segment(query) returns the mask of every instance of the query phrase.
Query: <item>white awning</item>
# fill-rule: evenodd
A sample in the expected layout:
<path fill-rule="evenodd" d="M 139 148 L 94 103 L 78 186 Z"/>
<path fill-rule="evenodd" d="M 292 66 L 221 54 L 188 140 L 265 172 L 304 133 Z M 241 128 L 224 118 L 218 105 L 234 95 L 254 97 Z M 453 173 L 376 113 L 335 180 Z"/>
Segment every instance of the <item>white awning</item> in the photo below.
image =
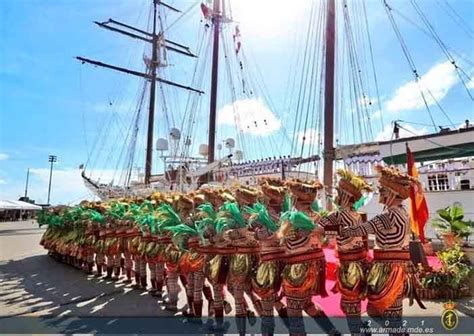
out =
<path fill-rule="evenodd" d="M 43 207 L 37 205 L 26 202 L 21 201 L 7 200 L 0 200 L 0 210 L 41 210 L 42 208 Z"/>

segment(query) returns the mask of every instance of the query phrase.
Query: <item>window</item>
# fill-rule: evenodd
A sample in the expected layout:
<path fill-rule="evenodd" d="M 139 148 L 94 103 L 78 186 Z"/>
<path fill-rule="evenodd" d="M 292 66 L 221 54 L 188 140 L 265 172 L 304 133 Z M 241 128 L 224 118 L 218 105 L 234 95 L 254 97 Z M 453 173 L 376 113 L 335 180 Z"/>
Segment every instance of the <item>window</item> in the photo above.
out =
<path fill-rule="evenodd" d="M 446 174 L 436 174 L 432 175 L 428 175 L 428 190 L 431 191 L 442 191 L 449 190 L 449 186 L 448 175 Z"/>

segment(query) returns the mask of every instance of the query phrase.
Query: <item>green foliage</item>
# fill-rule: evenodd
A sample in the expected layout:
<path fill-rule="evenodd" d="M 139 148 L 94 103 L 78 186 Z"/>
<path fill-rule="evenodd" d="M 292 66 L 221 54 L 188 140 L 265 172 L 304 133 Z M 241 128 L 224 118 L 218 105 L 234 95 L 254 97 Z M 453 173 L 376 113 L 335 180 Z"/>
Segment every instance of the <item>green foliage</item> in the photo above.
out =
<path fill-rule="evenodd" d="M 459 289 L 464 284 L 468 282 L 473 270 L 466 255 L 462 250 L 458 244 L 453 247 L 439 252 L 437 254 L 441 262 L 442 266 L 440 270 L 432 272 L 421 272 L 420 277 L 420 281 L 423 287 L 429 289 L 437 289 L 445 287 L 455 289 Z"/>
<path fill-rule="evenodd" d="M 471 234 L 472 222 L 464 220 L 464 209 L 460 203 L 456 202 L 451 206 L 445 207 L 447 208 L 437 210 L 438 218 L 436 218 L 432 221 L 432 225 L 439 231 L 443 233 L 452 233 L 456 236 L 466 238 Z"/>
<path fill-rule="evenodd" d="M 457 288 L 468 279 L 472 272 L 472 268 L 467 257 L 459 245 L 455 245 L 453 248 L 447 249 L 443 251 L 438 252 L 437 254 L 442 264 L 443 269 L 450 275 L 448 282 L 449 286 L 453 288 Z"/>

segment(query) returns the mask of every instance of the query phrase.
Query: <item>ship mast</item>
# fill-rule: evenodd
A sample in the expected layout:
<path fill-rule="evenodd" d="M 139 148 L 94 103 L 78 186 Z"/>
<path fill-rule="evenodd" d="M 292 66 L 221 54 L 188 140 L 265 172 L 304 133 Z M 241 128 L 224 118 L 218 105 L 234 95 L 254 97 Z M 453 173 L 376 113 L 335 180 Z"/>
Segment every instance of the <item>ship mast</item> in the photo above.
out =
<path fill-rule="evenodd" d="M 149 186 L 152 174 L 153 152 L 153 139 L 156 91 L 156 81 L 160 82 L 164 84 L 169 85 L 201 94 L 205 92 L 200 90 L 164 79 L 157 76 L 157 67 L 161 66 L 158 59 L 158 49 L 162 48 L 185 56 L 196 57 L 187 46 L 164 38 L 162 30 L 157 32 L 158 10 L 157 6 L 162 6 L 171 11 L 180 13 L 179 10 L 167 4 L 160 0 L 153 0 L 153 31 L 149 32 L 138 28 L 112 19 L 102 22 L 93 22 L 100 27 L 115 32 L 119 33 L 128 37 L 140 40 L 151 44 L 152 48 L 151 60 L 147 71 L 143 72 L 108 64 L 82 57 L 76 57 L 79 61 L 97 66 L 108 68 L 116 71 L 143 78 L 151 82 L 150 89 L 147 135 L 147 140 L 144 183 Z"/>
<path fill-rule="evenodd" d="M 327 5 L 325 42 L 326 46 L 325 51 L 325 65 L 324 108 L 324 152 L 323 150 L 324 167 L 323 182 L 327 192 L 331 193 L 333 184 L 333 163 L 335 158 L 334 139 L 334 84 L 335 62 L 335 0 L 327 0 Z"/>
<path fill-rule="evenodd" d="M 217 99 L 218 75 L 219 51 L 219 42 L 220 22 L 221 16 L 220 9 L 221 11 L 220 4 L 221 0 L 214 0 L 213 5 L 213 49 L 212 62 L 211 85 L 210 105 L 209 124 L 208 153 L 208 162 L 209 164 L 213 162 L 215 158 L 216 117 Z"/>
<path fill-rule="evenodd" d="M 152 56 L 150 64 L 150 77 L 151 83 L 150 87 L 149 108 L 148 120 L 147 137 L 146 157 L 145 166 L 145 174 L 144 181 L 145 185 L 149 185 L 152 171 L 153 149 L 153 142 L 154 120 L 155 107 L 156 85 L 156 78 L 157 56 L 157 44 L 158 38 L 156 34 L 157 6 L 157 1 L 153 0 L 153 22 L 152 43 L 151 41 L 152 49 Z"/>

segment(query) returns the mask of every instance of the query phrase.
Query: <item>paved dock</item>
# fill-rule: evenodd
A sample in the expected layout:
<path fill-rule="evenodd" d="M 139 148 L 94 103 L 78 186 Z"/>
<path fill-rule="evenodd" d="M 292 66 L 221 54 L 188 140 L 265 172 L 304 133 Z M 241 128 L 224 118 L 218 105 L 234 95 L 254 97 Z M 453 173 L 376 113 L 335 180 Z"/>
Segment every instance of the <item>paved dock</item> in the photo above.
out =
<path fill-rule="evenodd" d="M 172 316 L 169 312 L 163 310 L 163 305 L 146 292 L 135 290 L 121 281 L 117 282 L 109 281 L 86 274 L 69 266 L 60 263 L 47 256 L 46 251 L 38 244 L 45 229 L 38 228 L 37 222 L 31 221 L 25 222 L 4 222 L 0 224 L 0 319 L 16 317 L 29 317 L 54 316 L 65 321 L 73 321 L 74 317 L 119 317 L 128 316 L 153 317 L 159 316 L 163 317 Z M 440 316 L 444 309 L 441 301 L 430 301 L 425 303 L 428 309 L 423 311 L 415 305 L 410 307 L 405 303 L 406 316 Z M 474 316 L 474 301 L 471 297 L 458 301 L 457 308 L 461 316 L 467 315 Z M 179 308 L 185 306 L 186 301 L 184 291 L 181 291 Z M 204 314 L 208 313 L 205 308 Z"/>

